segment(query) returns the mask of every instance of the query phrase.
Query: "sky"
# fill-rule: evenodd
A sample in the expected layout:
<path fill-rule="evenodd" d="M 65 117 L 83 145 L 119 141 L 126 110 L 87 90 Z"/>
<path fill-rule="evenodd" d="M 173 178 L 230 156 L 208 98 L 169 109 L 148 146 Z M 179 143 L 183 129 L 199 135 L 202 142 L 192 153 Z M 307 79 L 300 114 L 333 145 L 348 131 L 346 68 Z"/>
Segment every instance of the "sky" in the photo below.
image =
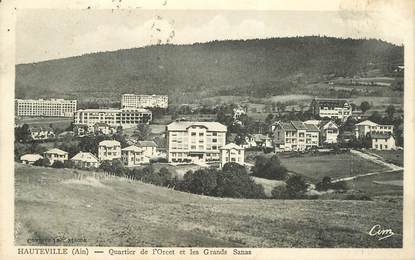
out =
<path fill-rule="evenodd" d="M 18 9 L 16 20 L 16 64 L 36 62 L 80 55 L 90 53 L 132 48 L 155 44 L 187 44 L 217 40 L 264 38 L 313 35 L 321 35 L 338 37 L 365 38 L 372 38 L 381 39 L 395 44 L 402 45 L 404 41 L 406 21 L 404 16 L 392 13 L 388 14 L 376 12 L 324 11 L 272 11 L 250 10 L 163 10 L 123 9 L 117 10 L 99 9 Z"/>

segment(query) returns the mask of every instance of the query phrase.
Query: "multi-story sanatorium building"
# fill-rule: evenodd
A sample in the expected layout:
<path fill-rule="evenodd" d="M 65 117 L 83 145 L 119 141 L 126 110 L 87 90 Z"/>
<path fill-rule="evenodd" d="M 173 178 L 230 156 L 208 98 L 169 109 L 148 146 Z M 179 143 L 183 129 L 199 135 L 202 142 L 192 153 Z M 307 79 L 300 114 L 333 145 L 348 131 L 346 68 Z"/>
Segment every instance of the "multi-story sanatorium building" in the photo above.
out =
<path fill-rule="evenodd" d="M 122 96 L 121 103 L 121 107 L 124 108 L 167 108 L 168 106 L 168 96 L 166 95 L 141 95 L 129 94 L 125 94 L 123 95 Z"/>
<path fill-rule="evenodd" d="M 35 117 L 39 116 L 50 117 L 72 117 L 77 108 L 77 100 L 53 99 L 40 99 L 36 100 L 32 99 L 15 99 L 15 110 L 16 116 L 30 116 Z"/>
<path fill-rule="evenodd" d="M 109 125 L 114 127 L 121 126 L 124 128 L 130 128 L 135 126 L 140 123 L 149 123 L 152 119 L 152 112 L 148 110 L 144 109 L 85 109 L 76 111 L 74 115 L 74 124 L 77 125 L 93 126 L 97 123 L 105 123 Z"/>
<path fill-rule="evenodd" d="M 184 121 L 180 122 L 173 122 L 166 126 L 166 133 L 168 148 L 168 161 L 176 163 L 191 162 L 198 164 L 204 164 L 207 162 L 219 162 L 220 158 L 220 148 L 225 146 L 227 127 L 217 122 L 187 122 Z"/>
<path fill-rule="evenodd" d="M 274 138 L 275 149 L 277 152 L 282 151 L 303 151 L 312 147 L 317 147 L 319 144 L 319 135 L 320 131 L 318 127 L 312 124 L 306 124 L 300 121 L 293 121 L 289 122 L 278 122 L 274 123 L 272 127 Z"/>
<path fill-rule="evenodd" d="M 352 107 L 348 101 L 344 99 L 322 99 L 314 98 L 311 104 L 311 109 L 314 116 L 318 116 L 322 118 L 339 119 L 345 122 L 347 118 L 352 115 Z"/>

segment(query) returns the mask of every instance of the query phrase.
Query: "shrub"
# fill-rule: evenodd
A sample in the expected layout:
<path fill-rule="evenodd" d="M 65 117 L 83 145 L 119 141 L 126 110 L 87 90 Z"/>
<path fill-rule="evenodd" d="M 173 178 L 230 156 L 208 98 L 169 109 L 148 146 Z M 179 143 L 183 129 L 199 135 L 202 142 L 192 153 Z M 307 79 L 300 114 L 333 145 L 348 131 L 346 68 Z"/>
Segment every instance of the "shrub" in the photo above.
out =
<path fill-rule="evenodd" d="M 249 176 L 244 167 L 240 168 L 228 167 L 222 171 L 218 172 L 217 179 L 217 187 L 215 188 L 214 195 L 220 197 L 246 198 L 266 198 L 265 193 L 262 185 L 255 183 L 253 179 Z"/>
<path fill-rule="evenodd" d="M 45 158 L 41 158 L 43 159 L 40 159 L 36 161 L 35 161 L 33 165 L 38 166 L 48 167 L 50 166 L 50 162 L 49 159 Z"/>
<path fill-rule="evenodd" d="M 75 166 L 74 162 L 71 160 L 65 160 L 63 164 L 64 164 L 64 168 L 74 168 Z"/>
<path fill-rule="evenodd" d="M 64 168 L 64 163 L 60 161 L 54 161 L 52 165 L 50 166 L 53 168 Z"/>
<path fill-rule="evenodd" d="M 194 171 L 189 171 L 184 175 L 183 180 L 180 186 L 182 190 L 197 194 L 209 195 L 213 195 L 213 191 L 216 187 L 217 183 L 217 170 L 209 168 L 211 169 L 202 169 Z"/>
<path fill-rule="evenodd" d="M 302 198 L 307 189 L 307 185 L 304 180 L 302 176 L 296 175 L 294 175 L 287 180 L 286 185 L 287 183 L 286 190 L 286 191 L 288 198 Z"/>
<path fill-rule="evenodd" d="M 323 177 L 322 181 L 316 184 L 316 190 L 321 191 L 326 191 L 330 189 L 337 190 L 348 190 L 347 183 L 343 181 L 336 182 L 332 182 L 332 180 L 330 177 L 326 176 L 324 177 Z"/>
<path fill-rule="evenodd" d="M 345 200 L 361 200 L 370 201 L 372 200 L 369 196 L 365 195 L 352 194 L 345 196 Z"/>
<path fill-rule="evenodd" d="M 252 170 L 252 174 L 257 177 L 276 180 L 283 180 L 287 178 L 288 173 L 287 169 L 283 166 L 282 166 L 280 161 L 278 157 L 274 154 L 273 156 L 269 158 L 262 156 L 257 156 L 256 159 L 255 164 Z"/>

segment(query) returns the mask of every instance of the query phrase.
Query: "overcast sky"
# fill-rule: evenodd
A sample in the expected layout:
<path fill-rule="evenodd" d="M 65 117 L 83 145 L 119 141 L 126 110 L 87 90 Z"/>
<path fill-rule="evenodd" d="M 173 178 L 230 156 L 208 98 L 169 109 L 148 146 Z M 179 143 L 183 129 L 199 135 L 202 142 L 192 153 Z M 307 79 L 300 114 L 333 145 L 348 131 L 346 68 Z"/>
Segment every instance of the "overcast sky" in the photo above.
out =
<path fill-rule="evenodd" d="M 108 51 L 138 47 L 160 43 L 186 44 L 216 40 L 262 38 L 311 35 L 320 35 L 359 38 L 377 38 L 400 45 L 404 42 L 405 28 L 403 19 L 399 14 L 386 17 L 381 13 L 326 11 L 322 12 L 316 11 L 237 11 L 193 10 L 189 11 L 173 10 L 143 10 L 139 9 L 127 10 L 58 10 L 36 9 L 21 9 L 17 11 L 16 34 L 16 63 L 27 63 L 73 56 L 101 51 Z"/>

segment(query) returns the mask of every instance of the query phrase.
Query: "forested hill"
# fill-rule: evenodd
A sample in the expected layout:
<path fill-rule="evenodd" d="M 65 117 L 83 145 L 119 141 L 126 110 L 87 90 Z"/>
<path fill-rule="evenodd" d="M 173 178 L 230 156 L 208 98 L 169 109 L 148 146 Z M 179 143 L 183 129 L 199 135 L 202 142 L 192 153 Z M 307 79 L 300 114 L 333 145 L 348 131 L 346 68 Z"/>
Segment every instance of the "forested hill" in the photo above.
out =
<path fill-rule="evenodd" d="M 184 92 L 201 93 L 208 95 L 259 95 L 277 91 L 288 92 L 300 84 L 316 80 L 321 80 L 331 75 L 343 76 L 352 75 L 375 68 L 385 70 L 392 64 L 403 63 L 403 47 L 397 46 L 378 40 L 359 40 L 312 36 L 304 37 L 222 41 L 187 45 L 162 45 L 93 54 L 29 64 L 16 65 L 16 97 L 51 97 L 56 96 L 81 98 L 90 97 L 111 97 L 115 99 L 123 93 L 131 92 L 136 93 L 179 95 Z"/>

